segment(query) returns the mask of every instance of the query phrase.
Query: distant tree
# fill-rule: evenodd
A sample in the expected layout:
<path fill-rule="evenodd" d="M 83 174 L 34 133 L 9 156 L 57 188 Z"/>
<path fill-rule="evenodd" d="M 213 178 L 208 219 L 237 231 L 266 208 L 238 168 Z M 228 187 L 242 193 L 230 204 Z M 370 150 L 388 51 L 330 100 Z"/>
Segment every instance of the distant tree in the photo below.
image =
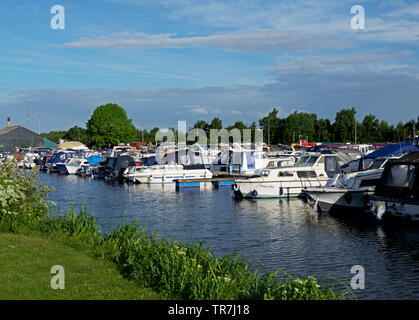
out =
<path fill-rule="evenodd" d="M 71 141 L 79 141 L 85 144 L 90 144 L 90 138 L 88 134 L 86 129 L 77 126 L 73 126 L 75 127 L 70 128 L 63 137 L 64 140 Z"/>
<path fill-rule="evenodd" d="M 295 142 L 297 142 L 292 140 L 307 139 L 316 139 L 316 130 L 317 116 L 316 114 L 302 113 L 296 111 L 291 114 L 281 122 L 281 126 L 282 142 L 288 144 Z"/>
<path fill-rule="evenodd" d="M 216 117 L 214 117 L 209 126 L 209 129 L 214 129 L 221 130 L 223 127 L 222 122 L 223 121 Z"/>
<path fill-rule="evenodd" d="M 199 120 L 194 124 L 193 128 L 198 128 L 203 130 L 207 133 L 210 126 L 206 121 L 202 120 Z"/>
<path fill-rule="evenodd" d="M 378 140 L 374 142 L 397 142 L 397 133 L 395 128 L 387 123 L 386 121 L 381 121 L 378 128 L 379 135 L 378 136 Z"/>
<path fill-rule="evenodd" d="M 57 143 L 59 139 L 64 139 L 65 134 L 66 136 L 67 131 L 52 131 L 48 133 L 41 133 L 41 137 L 42 136 L 48 139 L 53 142 Z"/>
<path fill-rule="evenodd" d="M 102 105 L 96 108 L 92 116 L 87 123 L 87 133 L 90 135 L 92 144 L 100 147 L 111 146 L 136 140 L 137 136 L 137 130 L 132 123 L 132 119 L 128 119 L 125 109 L 116 104 L 107 103 L 109 104 Z"/>
<path fill-rule="evenodd" d="M 281 137 L 280 126 L 281 119 L 277 117 L 279 112 L 276 108 L 272 108 L 274 109 L 265 117 L 259 120 L 259 125 L 263 131 L 263 134 L 264 142 L 272 144 L 276 144 L 280 141 Z"/>
<path fill-rule="evenodd" d="M 354 140 L 355 126 L 355 116 L 356 112 L 355 107 L 351 109 L 342 109 L 341 111 L 337 112 L 334 125 L 334 138 L 336 142 L 349 142 Z"/>
<path fill-rule="evenodd" d="M 379 128 L 379 121 L 374 115 L 370 114 L 365 116 L 363 121 L 362 124 L 362 128 L 361 137 L 360 141 L 364 143 L 372 142 L 376 142 L 378 141 L 380 137 Z"/>
<path fill-rule="evenodd" d="M 320 142 L 329 142 L 333 139 L 331 137 L 332 135 L 332 124 L 331 124 L 329 119 L 319 119 L 316 124 L 316 140 Z"/>

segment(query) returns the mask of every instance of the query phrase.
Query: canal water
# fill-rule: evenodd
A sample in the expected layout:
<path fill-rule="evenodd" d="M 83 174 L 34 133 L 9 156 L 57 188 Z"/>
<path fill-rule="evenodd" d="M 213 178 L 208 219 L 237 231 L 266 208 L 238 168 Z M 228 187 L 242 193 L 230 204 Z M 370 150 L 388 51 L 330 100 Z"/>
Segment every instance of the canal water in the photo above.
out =
<path fill-rule="evenodd" d="M 349 282 L 352 277 L 351 268 L 357 264 L 365 269 L 365 289 L 353 291 L 358 299 L 419 299 L 419 226 L 378 226 L 373 220 L 360 216 L 353 216 L 323 213 L 318 215 L 304 200 L 250 200 L 234 201 L 231 187 L 213 188 L 209 183 L 198 189 L 187 189 L 177 192 L 174 184 L 160 185 L 140 185 L 113 183 L 83 177 L 40 173 L 40 181 L 56 189 L 49 196 L 49 200 L 56 202 L 58 211 L 70 210 L 73 205 L 78 209 L 84 204 L 88 211 L 94 214 L 103 229 L 107 230 L 121 223 L 125 212 L 125 222 L 135 220 L 146 226 L 146 231 L 155 232 L 162 238 L 171 238 L 183 241 L 206 242 L 214 255 L 226 255 L 239 252 L 243 256 L 247 258 L 261 271 L 267 272 L 281 269 L 293 275 L 309 276 L 314 274 L 317 279 L 322 278 L 323 283 L 332 276 Z"/>

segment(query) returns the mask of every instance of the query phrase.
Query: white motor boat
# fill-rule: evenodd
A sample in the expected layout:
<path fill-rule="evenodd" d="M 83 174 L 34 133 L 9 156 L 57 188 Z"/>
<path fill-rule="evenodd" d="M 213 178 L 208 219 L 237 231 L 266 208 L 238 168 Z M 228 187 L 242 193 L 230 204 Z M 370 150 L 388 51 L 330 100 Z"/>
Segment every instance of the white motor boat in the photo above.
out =
<path fill-rule="evenodd" d="M 301 190 L 309 187 L 315 187 L 324 186 L 330 177 L 338 173 L 340 169 L 335 155 L 318 154 L 302 156 L 292 167 L 271 168 L 267 168 L 257 171 L 255 176 L 246 178 L 236 179 L 234 187 L 233 185 L 236 198 L 280 198 L 303 197 L 307 195 Z"/>
<path fill-rule="evenodd" d="M 295 158 L 290 156 L 285 157 L 269 158 L 265 152 L 249 149 L 228 149 L 220 152 L 216 160 L 211 164 L 211 171 L 218 173 L 239 174 L 242 176 L 254 176 L 258 170 L 264 169 L 270 167 L 274 167 L 291 166 L 295 164 Z"/>
<path fill-rule="evenodd" d="M 393 219 L 409 222 L 419 222 L 419 152 L 414 152 L 403 157 L 397 160 L 389 161 L 386 165 L 380 180 L 376 187 L 374 195 L 369 196 L 367 206 L 370 212 L 379 220 Z"/>
<path fill-rule="evenodd" d="M 136 166 L 138 167 L 131 167 L 128 171 L 125 177 L 130 181 L 136 183 L 157 184 L 168 183 L 172 183 L 178 179 L 185 179 L 183 180 L 191 179 L 212 178 L 213 173 L 201 165 L 193 166 L 186 166 L 174 164 L 169 165 L 157 165 L 146 167 Z"/>
<path fill-rule="evenodd" d="M 88 159 L 82 158 L 72 157 L 74 158 L 70 158 L 63 163 L 61 163 L 57 164 L 57 167 L 61 168 L 65 167 L 64 171 L 59 169 L 60 173 L 65 173 L 70 175 L 74 175 L 83 165 L 89 165 L 89 164 L 87 160 Z"/>
<path fill-rule="evenodd" d="M 367 170 L 339 174 L 328 181 L 324 187 L 313 187 L 303 189 L 303 192 L 307 194 L 311 206 L 325 212 L 345 209 L 363 211 L 365 208 L 368 195 L 373 194 L 376 186 L 383 172 L 385 164 L 390 158 L 377 158 L 370 166 Z"/>

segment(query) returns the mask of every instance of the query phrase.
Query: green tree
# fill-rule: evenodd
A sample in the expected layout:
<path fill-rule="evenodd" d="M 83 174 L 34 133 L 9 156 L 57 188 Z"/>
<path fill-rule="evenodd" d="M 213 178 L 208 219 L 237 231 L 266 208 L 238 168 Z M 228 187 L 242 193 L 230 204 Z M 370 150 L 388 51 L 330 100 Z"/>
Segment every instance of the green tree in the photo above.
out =
<path fill-rule="evenodd" d="M 316 124 L 316 140 L 320 142 L 330 142 L 332 139 L 332 126 L 329 119 L 319 119 Z"/>
<path fill-rule="evenodd" d="M 294 140 L 304 139 L 308 139 L 308 140 L 316 138 L 316 130 L 317 116 L 316 114 L 302 113 L 295 111 L 282 121 L 280 126 L 280 130 L 282 137 L 281 141 L 288 144 L 295 142 Z"/>
<path fill-rule="evenodd" d="M 272 144 L 274 144 L 278 143 L 281 138 L 280 132 L 281 120 L 278 116 L 278 111 L 276 108 L 272 108 L 274 109 L 265 117 L 259 120 L 259 125 L 263 131 L 263 134 L 264 142 Z"/>
<path fill-rule="evenodd" d="M 365 116 L 363 121 L 362 122 L 361 142 L 365 143 L 372 142 L 376 142 L 381 139 L 380 138 L 379 127 L 379 121 L 374 115 L 370 114 Z"/>
<path fill-rule="evenodd" d="M 62 138 L 68 141 L 79 141 L 85 144 L 90 144 L 90 138 L 88 134 L 86 129 L 77 126 L 73 126 L 75 127 L 70 128 Z"/>
<path fill-rule="evenodd" d="M 63 139 L 64 139 L 64 137 L 67 133 L 67 131 L 52 131 L 48 133 L 41 133 L 41 137 L 42 136 L 56 143 L 58 143 L 58 140 Z"/>
<path fill-rule="evenodd" d="M 130 142 L 136 140 L 137 136 L 137 130 L 132 123 L 132 119 L 128 119 L 125 109 L 116 104 L 107 103 L 109 104 L 102 105 L 96 108 L 92 116 L 87 123 L 87 132 L 91 138 L 92 144 L 99 147 L 112 146 L 122 143 Z"/>
<path fill-rule="evenodd" d="M 202 120 L 198 120 L 194 125 L 193 128 L 197 128 L 201 129 L 207 133 L 208 133 L 208 130 L 210 126 L 206 121 Z"/>
<path fill-rule="evenodd" d="M 219 130 L 223 129 L 222 120 L 218 119 L 220 118 L 214 117 L 209 126 L 209 129 L 215 129 Z"/>
<path fill-rule="evenodd" d="M 355 128 L 355 120 L 356 122 L 355 116 L 356 112 L 355 107 L 351 109 L 342 109 L 341 111 L 337 112 L 334 125 L 334 132 L 335 138 L 334 136 L 336 142 L 349 142 L 354 140 Z"/>

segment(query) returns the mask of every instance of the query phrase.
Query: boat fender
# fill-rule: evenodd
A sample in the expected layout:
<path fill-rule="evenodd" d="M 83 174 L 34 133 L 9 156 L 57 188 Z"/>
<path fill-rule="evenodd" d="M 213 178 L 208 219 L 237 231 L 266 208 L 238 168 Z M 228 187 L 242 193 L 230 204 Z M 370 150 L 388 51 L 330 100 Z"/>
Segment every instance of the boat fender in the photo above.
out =
<path fill-rule="evenodd" d="M 251 193 L 253 197 L 256 197 L 258 194 L 259 193 L 255 190 L 253 190 L 252 193 Z"/>
<path fill-rule="evenodd" d="M 238 188 L 240 187 L 236 184 L 233 185 L 233 190 L 237 192 L 237 190 L 238 192 L 240 188 Z"/>
<path fill-rule="evenodd" d="M 281 185 L 280 190 L 280 195 L 283 195 L 284 193 L 283 187 Z"/>

